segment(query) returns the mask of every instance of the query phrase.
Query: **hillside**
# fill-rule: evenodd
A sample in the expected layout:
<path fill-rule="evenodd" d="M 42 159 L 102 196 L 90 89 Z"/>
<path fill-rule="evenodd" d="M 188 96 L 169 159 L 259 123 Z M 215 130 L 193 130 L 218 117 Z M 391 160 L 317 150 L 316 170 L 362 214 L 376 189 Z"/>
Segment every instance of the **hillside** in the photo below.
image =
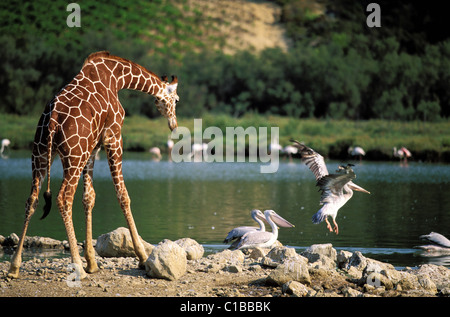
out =
<path fill-rule="evenodd" d="M 219 48 L 225 53 L 233 54 L 237 51 L 244 50 L 249 50 L 258 52 L 264 49 L 278 47 L 287 52 L 289 45 L 289 41 L 286 36 L 284 26 L 280 23 L 281 7 L 273 2 L 265 1 L 223 0 L 219 1 L 201 0 L 188 0 L 186 5 L 202 13 L 202 19 L 211 21 L 210 27 L 201 22 L 198 26 L 205 35 L 204 40 L 215 37 L 222 39 L 221 44 L 214 47 Z"/>

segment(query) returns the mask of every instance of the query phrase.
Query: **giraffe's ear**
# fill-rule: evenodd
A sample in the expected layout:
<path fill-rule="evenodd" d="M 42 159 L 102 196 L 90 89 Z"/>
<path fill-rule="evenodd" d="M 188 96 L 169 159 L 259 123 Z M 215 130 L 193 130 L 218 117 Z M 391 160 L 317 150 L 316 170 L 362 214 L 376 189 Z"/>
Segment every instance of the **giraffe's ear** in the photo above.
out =
<path fill-rule="evenodd" d="M 177 77 L 172 75 L 172 79 L 171 83 L 167 86 L 167 93 L 170 94 L 171 94 L 176 91 L 178 83 L 178 81 Z"/>
<path fill-rule="evenodd" d="M 167 93 L 170 94 L 171 94 L 176 91 L 178 83 L 172 83 L 168 85 L 167 86 Z"/>

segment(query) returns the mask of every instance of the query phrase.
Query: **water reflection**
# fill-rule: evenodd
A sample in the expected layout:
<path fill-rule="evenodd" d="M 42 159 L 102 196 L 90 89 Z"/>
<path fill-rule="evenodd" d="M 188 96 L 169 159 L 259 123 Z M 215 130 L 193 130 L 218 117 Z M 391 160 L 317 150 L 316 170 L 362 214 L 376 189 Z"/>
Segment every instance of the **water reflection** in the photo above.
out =
<path fill-rule="evenodd" d="M 390 262 L 397 266 L 412 266 L 440 259 L 420 255 L 414 247 L 420 244 L 419 236 L 434 231 L 449 236 L 450 220 L 450 166 L 441 164 L 425 164 L 409 162 L 408 167 L 402 167 L 397 163 L 381 163 L 363 162 L 354 167 L 358 184 L 370 191 L 371 195 L 355 193 L 352 198 L 340 211 L 337 218 L 340 230 L 339 235 L 328 232 L 324 223 L 317 225 L 311 224 L 311 217 L 320 208 L 319 201 L 320 195 L 313 176 L 307 167 L 296 160 L 292 163 L 281 161 L 278 172 L 273 174 L 259 174 L 260 163 L 175 163 L 162 160 L 158 162 L 152 161 L 150 154 L 127 153 L 123 166 L 125 181 L 132 201 L 131 205 L 140 235 L 151 243 L 157 243 L 165 238 L 176 240 L 185 237 L 190 237 L 214 250 L 229 247 L 221 244 L 228 231 L 237 226 L 254 224 L 249 215 L 251 209 L 272 209 L 294 224 L 295 228 L 279 229 L 279 239 L 283 244 L 302 249 L 316 243 L 332 243 L 336 249 L 358 250 L 377 259 Z M 0 160 L 0 234 L 6 236 L 13 232 L 20 233 L 24 216 L 24 206 L 30 190 L 31 178 L 31 165 L 28 152 L 25 156 L 12 151 L 9 160 Z M 95 162 L 94 185 L 97 196 L 93 216 L 93 233 L 95 237 L 121 226 L 127 226 L 117 201 L 106 160 L 102 159 Z M 28 235 L 48 236 L 57 239 L 66 239 L 63 225 L 56 206 L 45 220 L 38 220 L 42 209 L 41 204 L 30 224 Z M 81 202 L 81 185 L 75 197 L 73 217 L 78 240 L 84 240 L 84 215 Z M 57 160 L 52 168 L 52 190 L 57 193 L 62 177 L 61 163 Z M 334 171 L 340 162 L 327 162 L 330 171 Z"/>
<path fill-rule="evenodd" d="M 448 267 L 450 267 L 450 254 L 435 253 L 431 253 L 424 251 L 420 251 L 419 255 L 425 259 L 428 264 L 440 265 Z"/>

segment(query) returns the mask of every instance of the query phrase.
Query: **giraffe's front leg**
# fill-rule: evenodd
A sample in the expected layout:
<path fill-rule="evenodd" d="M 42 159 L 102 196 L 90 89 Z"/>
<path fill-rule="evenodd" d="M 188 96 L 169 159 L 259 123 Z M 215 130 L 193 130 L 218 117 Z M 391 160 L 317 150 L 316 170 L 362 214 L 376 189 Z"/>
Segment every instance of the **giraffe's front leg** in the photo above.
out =
<path fill-rule="evenodd" d="M 145 262 L 148 257 L 146 253 L 142 242 L 137 230 L 132 214 L 130 206 L 131 202 L 124 182 L 122 171 L 122 140 L 120 134 L 118 137 L 110 136 L 104 138 L 104 144 L 108 159 L 109 165 L 115 188 L 117 197 L 122 210 L 125 216 L 132 239 L 135 252 L 139 260 L 139 268 L 145 268 Z"/>
<path fill-rule="evenodd" d="M 72 259 L 72 263 L 78 266 L 79 270 L 77 270 L 80 274 L 79 278 L 83 279 L 87 277 L 87 275 L 83 267 L 80 255 L 78 249 L 76 237 L 73 224 L 72 215 L 72 206 L 75 193 L 80 174 L 77 169 L 77 171 L 73 173 L 72 178 L 69 177 L 67 171 L 64 172 L 64 180 L 58 195 L 57 200 L 58 207 L 65 227 L 70 249 Z M 69 183 L 68 179 L 72 179 L 73 184 Z"/>

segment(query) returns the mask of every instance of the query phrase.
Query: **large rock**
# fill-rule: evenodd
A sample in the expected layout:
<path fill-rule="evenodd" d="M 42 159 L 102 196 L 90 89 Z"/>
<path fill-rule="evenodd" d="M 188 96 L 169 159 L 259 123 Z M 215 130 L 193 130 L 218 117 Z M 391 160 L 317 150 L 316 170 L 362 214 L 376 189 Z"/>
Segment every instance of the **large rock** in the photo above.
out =
<path fill-rule="evenodd" d="M 291 248 L 282 246 L 278 246 L 271 249 L 263 258 L 261 262 L 262 265 L 268 267 L 272 267 L 274 268 L 281 264 L 287 263 L 298 262 L 296 261 L 302 262 L 303 265 L 307 265 L 308 259 L 302 256 L 296 252 L 294 248 Z"/>
<path fill-rule="evenodd" d="M 2 245 L 5 246 L 14 246 L 18 245 L 20 239 L 18 235 L 15 233 L 11 233 L 10 236 L 9 236 L 5 238 L 1 240 L 3 240 Z"/>
<path fill-rule="evenodd" d="M 244 261 L 245 257 L 244 253 L 240 250 L 231 250 L 227 249 L 213 254 L 208 255 L 207 258 L 208 259 L 219 264 L 227 263 L 230 264 L 240 264 Z"/>
<path fill-rule="evenodd" d="M 332 270 L 336 268 L 337 253 L 330 243 L 328 244 L 317 244 L 311 245 L 308 249 L 304 251 L 301 255 L 307 258 L 309 262 L 311 267 L 318 269 L 330 269 Z"/>
<path fill-rule="evenodd" d="M 344 269 L 348 267 L 349 261 L 353 254 L 351 252 L 343 250 L 340 250 L 337 254 L 336 260 L 339 268 Z"/>
<path fill-rule="evenodd" d="M 401 273 L 396 270 L 394 266 L 388 263 L 384 263 L 373 259 L 367 258 L 360 252 L 356 251 L 350 257 L 348 253 L 344 255 L 341 252 L 338 257 L 341 267 L 349 272 L 350 275 L 358 279 L 357 284 L 362 286 L 367 285 L 374 288 L 384 287 L 387 291 L 393 289 L 398 282 L 403 278 Z M 360 273 L 355 273 L 355 271 Z"/>
<path fill-rule="evenodd" d="M 432 284 L 429 282 L 432 282 L 438 290 L 441 290 L 450 288 L 450 269 L 445 267 L 431 264 L 424 264 L 419 267 L 419 269 L 414 269 L 407 271 L 411 274 L 417 276 L 420 283 L 422 287 L 432 290 L 434 289 Z"/>
<path fill-rule="evenodd" d="M 276 285 L 280 286 L 290 281 L 296 281 L 308 285 L 312 282 L 311 281 L 307 266 L 300 262 L 290 262 L 292 263 L 287 263 L 279 265 L 270 273 L 266 280 L 267 284 L 272 285 Z"/>
<path fill-rule="evenodd" d="M 280 247 L 278 246 L 273 248 L 267 253 L 266 257 L 272 260 L 272 261 L 282 263 L 287 260 L 293 260 L 306 261 L 306 259 L 297 253 L 294 248 L 284 247 Z"/>
<path fill-rule="evenodd" d="M 204 249 L 202 245 L 198 243 L 194 240 L 190 238 L 185 238 L 177 240 L 174 242 L 176 243 L 185 250 L 187 258 L 187 260 L 196 260 L 202 258 L 202 257 L 204 253 Z"/>
<path fill-rule="evenodd" d="M 171 280 L 176 280 L 185 274 L 187 266 L 186 251 L 176 243 L 167 239 L 166 239 L 161 242 L 153 249 L 145 263 L 146 274 L 151 277 L 161 278 Z"/>
<path fill-rule="evenodd" d="M 269 252 L 266 248 L 262 248 L 256 247 L 250 252 L 249 257 L 249 258 L 253 259 L 257 260 L 256 259 L 265 257 L 268 252 Z"/>
<path fill-rule="evenodd" d="M 367 276 L 369 277 L 371 273 L 375 273 L 375 274 L 379 273 L 385 277 L 391 282 L 387 283 L 386 289 L 389 289 L 389 284 L 392 283 L 393 286 L 397 284 L 402 278 L 402 274 L 398 271 L 395 268 L 392 264 L 388 263 L 381 262 L 373 259 L 368 259 L 368 262 L 366 267 L 363 272 L 363 276 Z M 381 280 L 383 281 L 383 277 Z"/>
<path fill-rule="evenodd" d="M 383 288 L 387 291 L 394 290 L 406 292 L 411 291 L 416 291 L 434 294 L 438 292 L 437 282 L 445 281 L 445 275 L 448 279 L 447 284 L 450 279 L 449 270 L 445 268 L 439 270 L 437 266 L 429 265 L 424 265 L 419 270 L 403 271 L 399 271 L 391 264 L 364 257 L 358 250 L 349 257 L 347 253 L 344 257 L 341 253 L 341 263 L 347 263 L 346 268 L 348 273 L 355 271 L 361 272 L 359 277 L 356 282 L 358 285 L 363 286 L 367 289 L 374 289 Z M 438 285 L 442 287 L 446 286 L 445 282 Z M 351 276 L 358 276 L 352 273 Z"/>
<path fill-rule="evenodd" d="M 307 260 L 300 256 L 298 257 L 289 257 L 284 259 L 282 263 L 277 266 L 269 275 L 266 280 L 266 283 L 270 285 L 278 285 L 280 286 L 290 281 L 295 281 L 299 282 L 303 284 L 310 285 L 311 279 L 309 274 Z"/>
<path fill-rule="evenodd" d="M 24 247 L 27 248 L 32 248 L 53 249 L 63 249 L 64 245 L 62 241 L 56 240 L 52 238 L 46 237 L 42 237 L 36 236 L 30 237 L 26 236 L 24 242 Z"/>
<path fill-rule="evenodd" d="M 64 245 L 62 241 L 56 240 L 52 238 L 46 237 L 34 236 L 30 237 L 29 235 L 25 237 L 23 248 L 30 248 L 53 249 L 63 249 Z M 14 246 L 18 245 L 19 241 L 19 237 L 14 233 L 6 238 L 0 235 L 0 245 L 7 246 Z"/>
<path fill-rule="evenodd" d="M 352 267 L 362 272 L 366 266 L 367 264 L 367 260 L 365 256 L 364 257 L 360 251 L 356 251 L 347 259 L 346 264 L 346 269 L 350 269 Z"/>
<path fill-rule="evenodd" d="M 244 253 L 240 250 L 231 250 L 227 249 L 220 252 L 208 255 L 202 262 L 206 265 L 205 271 L 211 273 L 215 273 L 221 271 L 221 270 L 229 272 L 237 273 L 242 271 L 244 267 L 242 267 L 245 257 Z"/>
<path fill-rule="evenodd" d="M 95 248 L 99 256 L 104 257 L 134 257 L 136 256 L 131 236 L 129 229 L 123 227 L 119 227 L 113 231 L 102 235 L 98 237 L 97 242 Z M 148 255 L 154 247 L 154 246 L 148 243 L 141 238 L 145 250 Z"/>
<path fill-rule="evenodd" d="M 329 244 L 315 244 L 311 245 L 308 249 L 303 252 L 302 255 L 306 257 L 310 262 L 314 262 L 314 260 L 318 258 L 318 255 L 322 255 L 330 258 L 334 261 L 336 261 L 337 253 L 335 249 L 333 248 L 331 243 L 327 243 Z"/>
<path fill-rule="evenodd" d="M 311 292 L 311 289 L 299 282 L 295 281 L 290 281 L 282 285 L 282 292 L 288 294 L 298 297 L 303 297 L 309 295 L 307 294 Z"/>

